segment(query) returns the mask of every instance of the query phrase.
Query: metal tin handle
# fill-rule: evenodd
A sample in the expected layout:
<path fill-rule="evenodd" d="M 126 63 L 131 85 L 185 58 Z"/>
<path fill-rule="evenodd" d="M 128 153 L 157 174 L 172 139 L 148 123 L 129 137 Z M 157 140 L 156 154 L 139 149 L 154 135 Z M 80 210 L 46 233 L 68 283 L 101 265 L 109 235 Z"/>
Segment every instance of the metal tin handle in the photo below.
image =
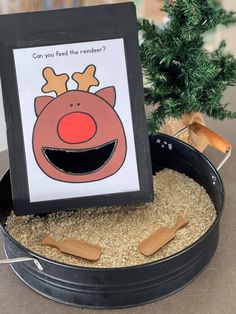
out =
<path fill-rule="evenodd" d="M 3 264 L 8 264 L 24 262 L 29 261 L 33 261 L 36 266 L 37 267 L 39 271 L 43 271 L 43 268 L 41 264 L 36 258 L 24 257 L 19 257 L 21 258 L 6 259 L 0 260 L 0 265 Z"/>
<path fill-rule="evenodd" d="M 231 155 L 232 150 L 232 146 L 229 142 L 219 135 L 208 128 L 198 123 L 194 122 L 193 124 L 190 124 L 185 127 L 173 135 L 174 137 L 178 137 L 179 136 L 187 130 L 189 129 L 193 131 L 196 134 L 201 136 L 202 135 L 206 138 L 209 145 L 222 152 L 226 154 L 224 158 L 217 167 L 217 171 L 219 171 L 223 165 L 224 165 Z"/>

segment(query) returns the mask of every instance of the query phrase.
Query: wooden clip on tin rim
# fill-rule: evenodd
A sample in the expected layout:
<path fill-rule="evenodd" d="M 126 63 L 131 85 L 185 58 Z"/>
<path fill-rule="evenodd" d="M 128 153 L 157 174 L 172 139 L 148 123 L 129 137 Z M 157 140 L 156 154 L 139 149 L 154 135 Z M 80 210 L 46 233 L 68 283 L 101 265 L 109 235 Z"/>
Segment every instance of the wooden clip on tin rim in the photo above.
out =
<path fill-rule="evenodd" d="M 208 128 L 196 122 L 194 122 L 194 123 L 190 125 L 190 129 L 196 134 L 200 136 L 204 136 L 204 137 L 207 141 L 208 144 L 214 148 L 224 153 L 228 153 L 232 148 L 232 146 L 230 142 L 229 142 L 221 136 L 216 133 Z"/>

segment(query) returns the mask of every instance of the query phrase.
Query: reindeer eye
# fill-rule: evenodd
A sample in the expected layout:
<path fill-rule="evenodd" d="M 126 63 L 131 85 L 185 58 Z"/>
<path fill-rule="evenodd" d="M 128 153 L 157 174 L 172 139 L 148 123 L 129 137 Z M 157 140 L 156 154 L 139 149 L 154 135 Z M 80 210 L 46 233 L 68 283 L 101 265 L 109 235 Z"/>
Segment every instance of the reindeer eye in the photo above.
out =
<path fill-rule="evenodd" d="M 80 103 L 77 103 L 77 106 L 80 106 Z"/>
<path fill-rule="evenodd" d="M 73 104 L 70 104 L 70 107 L 73 107 Z"/>

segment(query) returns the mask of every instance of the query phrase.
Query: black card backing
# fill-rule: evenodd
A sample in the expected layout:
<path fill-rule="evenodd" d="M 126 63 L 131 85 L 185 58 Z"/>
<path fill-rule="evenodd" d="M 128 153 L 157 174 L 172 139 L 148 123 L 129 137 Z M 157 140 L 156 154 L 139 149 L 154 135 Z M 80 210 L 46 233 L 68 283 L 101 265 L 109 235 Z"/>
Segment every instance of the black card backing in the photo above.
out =
<path fill-rule="evenodd" d="M 10 161 L 10 171 L 15 214 L 37 214 L 74 209 L 151 201 L 153 197 L 152 174 L 144 107 L 143 87 L 139 53 L 137 21 L 134 3 L 119 4 L 73 9 L 6 15 L 0 16 L 0 58 L 1 76 Z"/>

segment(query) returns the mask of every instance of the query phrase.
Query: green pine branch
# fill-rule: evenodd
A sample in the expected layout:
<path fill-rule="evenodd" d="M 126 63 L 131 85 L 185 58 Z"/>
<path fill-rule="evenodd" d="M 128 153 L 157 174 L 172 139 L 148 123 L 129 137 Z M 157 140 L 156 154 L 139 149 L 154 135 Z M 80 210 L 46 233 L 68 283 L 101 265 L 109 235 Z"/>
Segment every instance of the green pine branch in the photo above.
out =
<path fill-rule="evenodd" d="M 236 113 L 227 110 L 227 105 L 221 104 L 221 100 L 224 92 L 227 86 L 231 86 L 236 84 L 236 59 L 230 54 L 225 52 L 225 42 L 221 42 L 220 47 L 210 54 L 204 47 L 204 34 L 219 25 L 228 25 L 236 22 L 236 16 L 234 12 L 228 12 L 221 7 L 218 1 L 214 0 L 177 0 L 172 4 L 166 3 L 162 10 L 168 13 L 170 19 L 166 26 L 157 26 L 151 23 L 147 20 L 142 20 L 139 24 L 139 28 L 142 34 L 142 42 L 140 48 L 143 71 L 144 72 L 145 84 L 144 92 L 146 105 L 151 105 L 159 103 L 158 107 L 148 118 L 149 130 L 151 133 L 157 131 L 168 117 L 180 118 L 184 113 L 201 112 L 213 118 L 222 120 L 227 118 L 231 119 L 236 118 Z"/>

